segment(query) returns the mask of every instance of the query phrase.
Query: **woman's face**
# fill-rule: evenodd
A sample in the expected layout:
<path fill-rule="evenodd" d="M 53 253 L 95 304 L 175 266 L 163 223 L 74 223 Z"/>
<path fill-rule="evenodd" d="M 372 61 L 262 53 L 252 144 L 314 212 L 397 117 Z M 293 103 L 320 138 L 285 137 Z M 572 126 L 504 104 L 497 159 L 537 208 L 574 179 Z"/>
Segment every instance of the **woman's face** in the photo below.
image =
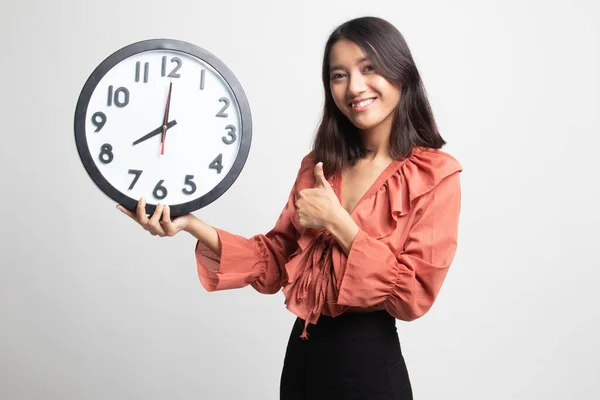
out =
<path fill-rule="evenodd" d="M 350 40 L 341 39 L 332 46 L 329 56 L 330 74 L 330 89 L 335 103 L 342 113 L 358 128 L 362 130 L 371 130 L 375 128 L 386 128 L 391 130 L 394 113 L 400 100 L 401 90 L 377 73 L 361 48 Z"/>

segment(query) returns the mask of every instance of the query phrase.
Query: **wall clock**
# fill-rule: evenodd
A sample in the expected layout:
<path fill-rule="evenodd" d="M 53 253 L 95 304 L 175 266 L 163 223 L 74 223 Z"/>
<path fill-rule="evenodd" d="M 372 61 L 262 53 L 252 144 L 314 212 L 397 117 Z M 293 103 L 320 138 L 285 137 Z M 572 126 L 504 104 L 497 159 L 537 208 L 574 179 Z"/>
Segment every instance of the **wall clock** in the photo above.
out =
<path fill-rule="evenodd" d="M 169 204 L 172 216 L 185 214 L 201 208 L 214 201 L 227 191 L 240 174 L 249 153 L 252 130 L 249 104 L 241 85 L 227 66 L 214 55 L 195 45 L 182 41 L 167 39 L 153 39 L 130 44 L 109 56 L 93 71 L 83 87 L 76 106 L 74 126 L 76 147 L 84 167 L 95 184 L 111 199 L 133 211 L 140 197 L 146 197 L 146 213 L 151 214 L 158 203 Z"/>

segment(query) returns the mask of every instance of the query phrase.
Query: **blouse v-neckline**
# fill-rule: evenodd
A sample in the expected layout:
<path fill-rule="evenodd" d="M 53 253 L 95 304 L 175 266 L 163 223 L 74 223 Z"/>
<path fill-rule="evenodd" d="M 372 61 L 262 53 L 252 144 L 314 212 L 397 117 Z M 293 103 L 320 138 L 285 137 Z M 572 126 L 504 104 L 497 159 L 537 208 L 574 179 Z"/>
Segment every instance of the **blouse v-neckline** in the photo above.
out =
<path fill-rule="evenodd" d="M 388 164 L 358 201 L 355 205 L 351 212 L 349 212 L 350 216 L 354 214 L 359 205 L 366 199 L 375 194 L 389 177 L 395 173 L 400 164 L 406 161 L 406 159 L 402 160 L 393 160 Z M 336 174 L 334 181 L 334 191 L 338 197 L 339 201 L 343 204 L 342 197 L 342 192 L 343 174 L 342 171 Z"/>

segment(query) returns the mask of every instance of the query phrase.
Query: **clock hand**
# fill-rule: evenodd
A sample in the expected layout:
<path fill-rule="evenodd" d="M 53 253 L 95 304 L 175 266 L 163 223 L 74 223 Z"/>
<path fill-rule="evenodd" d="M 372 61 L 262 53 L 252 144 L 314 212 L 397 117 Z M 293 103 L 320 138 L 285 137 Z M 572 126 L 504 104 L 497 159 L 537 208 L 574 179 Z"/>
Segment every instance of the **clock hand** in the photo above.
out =
<path fill-rule="evenodd" d="M 169 114 L 171 97 L 172 87 L 172 82 L 171 80 L 169 87 L 168 95 L 167 100 L 163 124 L 163 132 L 161 140 L 161 155 L 164 155 L 164 146 L 166 137 L 167 125 L 168 118 Z"/>
<path fill-rule="evenodd" d="M 162 133 L 164 130 L 164 125 L 163 125 L 133 142 L 132 146 L 133 145 L 136 145 L 144 141 Z M 177 124 L 176 120 L 174 120 L 165 125 L 167 130 L 171 128 Z"/>

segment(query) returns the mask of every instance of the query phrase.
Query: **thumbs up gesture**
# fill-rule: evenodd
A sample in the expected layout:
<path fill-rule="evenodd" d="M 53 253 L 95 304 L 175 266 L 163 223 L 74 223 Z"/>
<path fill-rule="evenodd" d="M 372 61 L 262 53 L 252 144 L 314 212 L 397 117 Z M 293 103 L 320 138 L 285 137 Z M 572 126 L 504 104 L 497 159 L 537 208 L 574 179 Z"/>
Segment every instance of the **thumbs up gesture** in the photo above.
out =
<path fill-rule="evenodd" d="M 304 189 L 299 192 L 297 198 L 295 205 L 299 222 L 304 228 L 325 229 L 338 217 L 339 213 L 343 208 L 333 189 L 324 176 L 322 163 L 320 162 L 315 165 L 314 172 L 316 184 L 314 188 Z"/>

